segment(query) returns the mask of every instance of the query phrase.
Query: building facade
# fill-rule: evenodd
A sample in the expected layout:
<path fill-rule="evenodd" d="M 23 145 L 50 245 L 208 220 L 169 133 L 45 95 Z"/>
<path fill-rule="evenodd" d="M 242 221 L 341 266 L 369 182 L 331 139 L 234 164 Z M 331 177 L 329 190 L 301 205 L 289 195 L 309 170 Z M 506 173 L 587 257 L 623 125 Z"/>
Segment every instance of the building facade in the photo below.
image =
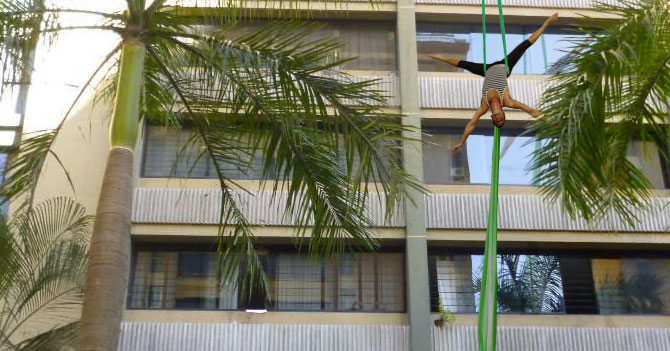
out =
<path fill-rule="evenodd" d="M 423 141 L 404 145 L 404 166 L 426 185 L 431 194 L 412 193 L 397 216 L 387 221 L 376 201 L 370 203 L 370 216 L 377 226 L 382 245 L 381 252 L 349 255 L 319 263 L 296 251 L 292 244 L 293 230 L 281 215 L 282 197 L 271 203 L 269 195 L 257 190 L 260 176 L 253 166 L 247 175 L 230 170 L 228 176 L 252 191 L 238 194 L 262 246 L 262 257 L 271 282 L 268 295 L 243 296 L 216 276 L 216 238 L 218 231 L 220 192 L 208 159 L 174 162 L 189 133 L 145 125 L 137 154 L 137 188 L 134 195 L 132 236 L 133 254 L 120 350 L 349 350 L 382 351 L 477 350 L 476 315 L 487 217 L 493 125 L 484 117 L 462 151 L 452 156 L 451 151 L 480 101 L 481 78 L 426 57 L 430 53 L 482 62 L 481 5 L 477 0 L 399 0 L 374 4 L 355 1 L 340 3 L 314 2 L 301 4 L 316 19 L 328 24 L 318 35 L 339 37 L 345 46 L 335 55 L 360 57 L 342 67 L 358 79 L 379 78 L 378 87 L 388 92 L 391 104 L 406 116 L 405 123 L 419 128 L 413 136 Z M 521 112 L 509 111 L 501 142 L 499 240 L 499 350 L 670 351 L 670 212 L 664 204 L 670 199 L 670 172 L 656 150 L 638 142 L 630 146 L 629 157 L 645 172 L 655 187 L 656 212 L 644 215 L 641 223 L 633 230 L 612 219 L 592 225 L 563 215 L 558 205 L 546 203 L 534 186 L 534 174 L 526 170 L 531 152 L 542 145 L 523 129 L 530 117 Z M 536 107 L 552 65 L 562 57 L 572 34 L 567 27 L 583 14 L 616 21 L 591 9 L 592 0 L 503 0 L 509 50 L 538 28 L 547 17 L 558 11 L 560 18 L 517 64 L 509 81 L 515 99 Z M 82 169 L 72 177 L 83 203 L 93 210 L 96 200 L 80 194 L 97 194 L 102 176 L 96 173 L 106 149 L 105 138 L 88 138 L 83 142 L 93 156 L 69 155 L 65 165 Z M 488 62 L 502 58 L 502 47 L 495 0 L 487 8 Z M 106 134 L 103 125 L 76 117 L 65 125 L 59 148 L 71 148 L 83 125 L 92 133 Z M 455 322 L 439 327 L 434 323 L 440 308 L 455 314 Z M 83 107 L 86 114 L 105 115 L 104 106 Z M 43 197 L 58 193 L 58 189 L 46 188 Z"/>

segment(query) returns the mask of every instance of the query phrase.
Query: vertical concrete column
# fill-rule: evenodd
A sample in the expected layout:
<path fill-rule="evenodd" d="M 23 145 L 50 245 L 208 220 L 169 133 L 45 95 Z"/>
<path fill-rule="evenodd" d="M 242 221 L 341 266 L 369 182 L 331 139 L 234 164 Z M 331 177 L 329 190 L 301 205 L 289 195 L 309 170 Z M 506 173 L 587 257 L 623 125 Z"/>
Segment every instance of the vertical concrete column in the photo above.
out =
<path fill-rule="evenodd" d="M 422 194 L 417 191 L 410 191 L 404 205 L 404 215 L 406 223 L 406 284 L 408 313 L 410 328 L 410 343 L 411 351 L 431 351 L 431 330 L 427 252 L 425 214 L 425 202 Z M 407 116 L 404 120 L 404 124 L 416 128 L 411 132 L 406 132 L 405 136 L 417 140 L 421 138 L 420 129 L 421 125 L 418 84 L 418 69 L 416 39 L 416 25 L 414 0 L 397 0 L 397 56 L 400 86 L 400 98 L 402 113 Z M 421 181 L 423 181 L 422 147 L 420 141 L 405 142 L 403 149 L 403 160 L 405 169 Z"/>

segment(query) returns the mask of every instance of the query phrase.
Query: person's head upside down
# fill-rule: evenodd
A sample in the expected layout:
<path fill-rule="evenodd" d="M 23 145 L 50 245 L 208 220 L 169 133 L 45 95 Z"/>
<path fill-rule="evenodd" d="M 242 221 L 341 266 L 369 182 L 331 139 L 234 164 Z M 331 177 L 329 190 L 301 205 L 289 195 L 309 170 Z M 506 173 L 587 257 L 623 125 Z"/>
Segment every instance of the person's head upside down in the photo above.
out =
<path fill-rule="evenodd" d="M 503 127 L 505 120 L 505 114 L 502 108 L 502 105 L 499 98 L 495 97 L 487 101 L 490 107 L 492 120 L 494 125 L 498 127 Z"/>

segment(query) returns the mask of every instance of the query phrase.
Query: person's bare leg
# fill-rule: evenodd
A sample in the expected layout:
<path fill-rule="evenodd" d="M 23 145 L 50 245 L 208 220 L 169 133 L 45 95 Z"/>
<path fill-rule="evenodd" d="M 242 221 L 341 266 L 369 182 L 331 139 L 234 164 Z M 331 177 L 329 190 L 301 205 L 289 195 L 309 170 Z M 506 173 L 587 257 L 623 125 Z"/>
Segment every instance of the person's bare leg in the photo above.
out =
<path fill-rule="evenodd" d="M 539 29 L 531 35 L 528 39 L 531 44 L 534 44 L 539 38 L 549 25 L 554 22 L 558 19 L 558 13 L 555 13 L 555 14 L 548 18 L 541 27 L 540 29 Z"/>
<path fill-rule="evenodd" d="M 503 98 L 503 106 L 516 109 L 520 109 L 530 114 L 534 118 L 538 117 L 543 113 L 522 103 L 513 99 L 510 94 L 508 89 L 504 91 Z"/>
<path fill-rule="evenodd" d="M 428 54 L 427 56 L 433 59 L 435 59 L 448 63 L 453 66 L 457 67 L 459 62 L 462 60 L 458 59 L 452 58 L 447 58 L 432 54 Z"/>

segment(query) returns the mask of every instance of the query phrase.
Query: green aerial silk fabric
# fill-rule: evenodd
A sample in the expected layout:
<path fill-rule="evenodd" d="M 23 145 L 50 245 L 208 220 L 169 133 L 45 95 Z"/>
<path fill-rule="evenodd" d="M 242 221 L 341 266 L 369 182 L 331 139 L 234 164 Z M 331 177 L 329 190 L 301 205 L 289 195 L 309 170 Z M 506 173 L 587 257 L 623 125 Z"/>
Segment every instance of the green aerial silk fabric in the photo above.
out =
<path fill-rule="evenodd" d="M 500 128 L 496 126 L 494 133 L 494 140 L 492 156 L 492 168 L 489 212 L 485 248 L 484 263 L 480 295 L 478 322 L 478 338 L 480 351 L 495 351 L 496 345 L 497 299 L 497 222 L 500 144 Z M 498 6 L 506 70 L 509 75 L 509 67 L 507 59 L 505 32 L 501 0 L 498 0 Z M 485 9 L 485 0 L 482 0 L 483 42 L 484 71 L 486 72 L 486 32 Z"/>

